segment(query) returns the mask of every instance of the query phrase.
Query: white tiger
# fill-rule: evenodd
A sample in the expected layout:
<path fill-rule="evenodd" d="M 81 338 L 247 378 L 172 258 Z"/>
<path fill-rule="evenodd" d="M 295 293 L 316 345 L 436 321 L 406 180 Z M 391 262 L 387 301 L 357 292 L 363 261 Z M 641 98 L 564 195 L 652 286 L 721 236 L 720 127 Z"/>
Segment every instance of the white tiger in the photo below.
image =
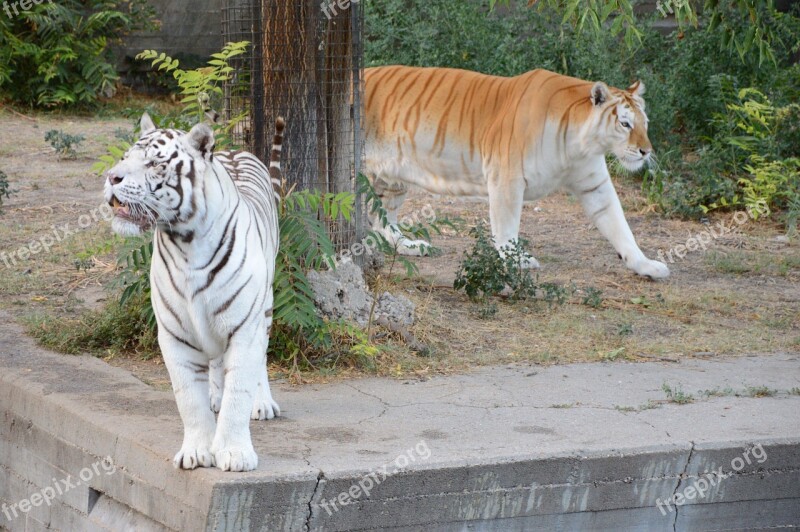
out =
<path fill-rule="evenodd" d="M 648 259 L 638 246 L 627 223 L 606 165 L 605 155 L 612 152 L 626 169 L 637 170 L 651 158 L 652 146 L 647 135 L 648 121 L 642 96 L 645 87 L 638 81 L 625 91 L 539 69 L 511 78 L 492 76 L 457 69 L 389 66 L 366 69 L 366 151 L 365 170 L 387 210 L 388 228 L 382 228 L 378 219 L 374 229 L 379 230 L 405 254 L 419 255 L 427 243 L 405 239 L 397 227 L 397 215 L 410 185 L 438 194 L 488 197 L 492 234 L 500 253 L 518 236 L 523 202 L 539 199 L 562 187 L 568 189 L 580 200 L 589 219 L 611 243 L 626 266 L 640 275 L 660 280 L 670 275 L 666 264 Z M 525 267 L 539 267 L 534 257 L 527 257 Z"/>
<path fill-rule="evenodd" d="M 147 113 L 141 118 L 141 138 L 107 174 L 104 193 L 116 213 L 111 227 L 122 235 L 137 234 L 153 226 L 155 230 L 150 279 L 153 305 L 158 325 L 158 340 L 170 377 L 184 428 L 183 445 L 172 461 L 177 468 L 216 467 L 231 471 L 255 470 L 259 460 L 251 442 L 249 419 L 269 419 L 281 413 L 272 397 L 267 376 L 266 355 L 272 318 L 275 261 L 279 243 L 276 186 L 280 184 L 280 158 L 284 121 L 278 118 L 269 170 L 254 156 L 245 152 L 213 152 L 215 141 L 212 129 L 200 123 L 187 133 L 170 129 L 157 129 Z"/>

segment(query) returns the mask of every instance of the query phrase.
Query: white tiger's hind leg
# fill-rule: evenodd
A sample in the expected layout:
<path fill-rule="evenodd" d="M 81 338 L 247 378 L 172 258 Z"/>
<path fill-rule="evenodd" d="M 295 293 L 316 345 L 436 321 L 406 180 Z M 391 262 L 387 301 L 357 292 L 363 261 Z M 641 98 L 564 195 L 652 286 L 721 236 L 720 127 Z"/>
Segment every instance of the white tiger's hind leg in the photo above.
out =
<path fill-rule="evenodd" d="M 511 183 L 500 183 L 498 179 L 490 179 L 488 188 L 491 228 L 495 246 L 502 257 L 512 248 L 515 241 L 519 239 L 519 232 L 525 185 L 524 180 L 520 178 Z M 520 265 L 524 269 L 540 268 L 540 264 L 532 255 L 525 253 Z"/>
<path fill-rule="evenodd" d="M 169 372 L 178 408 L 184 426 L 184 437 L 182 447 L 172 460 L 175 468 L 192 469 L 199 467 L 211 467 L 215 465 L 211 448 L 216 426 L 214 414 L 208 407 L 209 367 L 205 356 L 177 340 L 163 329 L 159 330 L 159 342 L 165 363 Z"/>
<path fill-rule="evenodd" d="M 406 197 L 407 189 L 404 185 L 395 183 L 390 185 L 380 178 L 373 181 L 376 193 L 381 199 L 386 215 L 386 227 L 378 215 L 374 215 L 372 226 L 373 230 L 383 235 L 390 245 L 394 247 L 399 254 L 409 256 L 423 256 L 429 254 L 431 244 L 423 240 L 412 240 L 407 238 L 400 229 L 398 223 L 399 211 Z"/>
<path fill-rule="evenodd" d="M 572 187 L 573 191 L 580 199 L 586 214 L 602 234 L 613 246 L 627 267 L 642 276 L 654 279 L 663 279 L 668 277 L 670 272 L 666 265 L 658 261 L 648 259 L 643 253 L 637 244 L 624 215 L 621 204 L 609 176 L 606 170 L 592 179 L 583 180 Z"/>

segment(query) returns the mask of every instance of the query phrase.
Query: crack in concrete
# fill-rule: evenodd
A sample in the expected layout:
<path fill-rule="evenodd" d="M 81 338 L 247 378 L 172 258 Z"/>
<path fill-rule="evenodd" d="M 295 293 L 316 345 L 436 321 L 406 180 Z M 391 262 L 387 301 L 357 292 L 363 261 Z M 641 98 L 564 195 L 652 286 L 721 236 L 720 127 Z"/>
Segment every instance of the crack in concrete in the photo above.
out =
<path fill-rule="evenodd" d="M 380 418 L 387 413 L 388 409 L 392 407 L 392 405 L 388 404 L 382 397 L 369 393 L 349 383 L 345 383 L 346 386 L 361 394 L 374 399 L 378 400 L 381 404 L 383 408 L 381 412 L 377 415 L 368 417 L 361 420 L 356 425 L 360 425 L 368 421 L 374 420 Z"/>
<path fill-rule="evenodd" d="M 690 440 L 691 446 L 689 451 L 689 455 L 682 471 L 678 478 L 678 481 L 676 486 L 671 497 L 672 502 L 674 503 L 677 494 L 679 490 L 684 478 L 688 476 L 687 472 L 695 449 L 695 442 Z M 673 522 L 673 532 L 677 532 L 677 523 L 679 512 L 679 506 L 675 503 L 675 516 Z"/>
<path fill-rule="evenodd" d="M 308 509 L 307 517 L 305 521 L 304 530 L 307 532 L 311 532 L 311 523 L 313 516 L 313 505 L 318 492 L 323 481 L 325 477 L 324 472 L 320 470 L 317 476 L 317 480 L 314 489 L 307 505 Z"/>

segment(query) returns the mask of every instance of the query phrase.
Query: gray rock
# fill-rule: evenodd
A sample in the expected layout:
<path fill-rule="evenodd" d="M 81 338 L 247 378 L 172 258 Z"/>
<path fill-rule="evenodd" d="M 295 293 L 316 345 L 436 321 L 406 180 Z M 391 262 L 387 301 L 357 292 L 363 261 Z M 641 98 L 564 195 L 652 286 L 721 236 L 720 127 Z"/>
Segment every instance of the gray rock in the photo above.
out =
<path fill-rule="evenodd" d="M 315 303 L 324 316 L 334 319 L 345 319 L 353 321 L 362 326 L 367 324 L 373 305 L 374 299 L 367 286 L 360 268 L 350 260 L 341 260 L 335 270 L 308 272 L 308 278 L 315 295 Z M 386 292 L 379 297 L 375 310 L 374 320 L 384 316 L 391 323 L 406 326 L 413 324 L 415 305 L 404 296 L 396 296 Z"/>

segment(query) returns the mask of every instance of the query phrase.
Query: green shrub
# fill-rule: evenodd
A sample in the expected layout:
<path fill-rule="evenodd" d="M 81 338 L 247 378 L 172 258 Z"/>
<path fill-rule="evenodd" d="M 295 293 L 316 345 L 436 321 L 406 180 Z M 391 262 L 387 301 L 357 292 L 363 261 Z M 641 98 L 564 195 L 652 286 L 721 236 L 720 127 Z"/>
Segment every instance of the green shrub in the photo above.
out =
<path fill-rule="evenodd" d="M 51 130 L 45 133 L 44 140 L 50 144 L 60 158 L 67 159 L 75 159 L 77 156 L 76 148 L 85 140 L 85 135 L 73 135 L 67 134 L 60 130 Z"/>
<path fill-rule="evenodd" d="M 502 257 L 495 247 L 494 241 L 488 228 L 481 222 L 469 232 L 476 239 L 472 250 L 465 252 L 454 282 L 454 289 L 459 290 L 463 289 L 472 300 L 484 299 L 504 292 L 510 294 L 511 299 L 523 299 L 535 297 L 537 285 L 529 269 L 523 268 L 522 264 L 528 255 L 525 249 L 527 242 L 523 239 L 516 240 Z"/>
<path fill-rule="evenodd" d="M 93 106 L 100 98 L 113 95 L 118 77 L 110 45 L 133 31 L 152 27 L 154 13 L 144 0 L 128 0 L 124 2 L 112 2 L 105 0 L 59 0 L 55 2 L 38 2 L 29 9 L 9 17 L 0 12 L 0 95 L 15 102 L 39 107 L 72 106 Z"/>
<path fill-rule="evenodd" d="M 4 198 L 9 198 L 15 191 L 11 189 L 11 186 L 8 180 L 8 176 L 2 171 L 0 171 L 0 214 L 2 214 L 2 210 Z"/>
<path fill-rule="evenodd" d="M 91 353 L 100 355 L 133 352 L 141 354 L 145 358 L 151 358 L 157 351 L 157 341 L 155 331 L 140 311 L 149 304 L 149 297 L 142 294 L 125 303 L 113 301 L 101 310 L 88 312 L 76 318 L 62 318 L 44 315 L 37 315 L 27 319 L 27 331 L 44 346 L 57 351 L 69 354 Z"/>

